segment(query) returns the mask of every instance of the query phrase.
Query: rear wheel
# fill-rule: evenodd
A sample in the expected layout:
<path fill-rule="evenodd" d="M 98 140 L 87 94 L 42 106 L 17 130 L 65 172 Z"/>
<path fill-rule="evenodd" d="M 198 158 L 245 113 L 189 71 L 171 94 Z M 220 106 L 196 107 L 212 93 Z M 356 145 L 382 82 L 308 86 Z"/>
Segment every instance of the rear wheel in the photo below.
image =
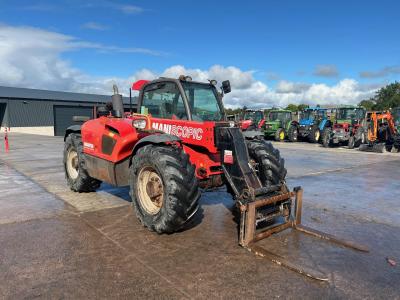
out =
<path fill-rule="evenodd" d="M 291 125 L 288 131 L 288 138 L 290 142 L 297 142 L 298 140 L 298 132 L 297 127 L 292 125 L 292 127 Z"/>
<path fill-rule="evenodd" d="M 275 141 L 284 141 L 285 137 L 285 131 L 281 128 L 280 128 L 276 131 L 275 136 Z"/>
<path fill-rule="evenodd" d="M 366 133 L 365 133 L 363 128 L 361 127 L 359 127 L 356 132 L 355 137 L 355 147 L 359 147 L 361 144 L 365 144 L 367 141 L 366 137 Z"/>
<path fill-rule="evenodd" d="M 354 149 L 355 145 L 355 138 L 354 136 L 350 136 L 348 142 L 348 148 L 350 149 Z"/>
<path fill-rule="evenodd" d="M 92 192 L 99 188 L 101 181 L 91 177 L 88 174 L 85 163 L 85 159 L 83 151 L 83 144 L 81 139 L 81 135 L 73 133 L 68 136 L 65 141 L 63 160 L 64 170 L 68 185 L 73 191 L 78 192 Z"/>
<path fill-rule="evenodd" d="M 327 148 L 328 147 L 331 145 L 331 137 L 330 139 L 331 134 L 331 130 L 328 128 L 326 128 L 323 132 L 322 138 L 322 142 L 323 146 Z"/>
<path fill-rule="evenodd" d="M 320 131 L 318 127 L 313 127 L 311 130 L 310 134 L 309 135 L 309 141 L 313 143 L 318 143 L 318 142 L 320 138 Z"/>
<path fill-rule="evenodd" d="M 255 125 L 253 124 L 252 124 L 245 130 L 252 131 L 257 129 Z"/>
<path fill-rule="evenodd" d="M 281 158 L 279 150 L 273 147 L 271 143 L 267 141 L 248 141 L 247 144 L 248 152 L 251 160 L 255 162 L 257 166 L 258 176 L 265 187 L 280 184 L 285 185 L 285 177 L 287 172 L 284 166 L 284 160 L 285 159 Z"/>
<path fill-rule="evenodd" d="M 160 233 L 171 233 L 180 229 L 197 211 L 200 194 L 197 180 L 195 174 L 195 167 L 190 163 L 188 155 L 184 153 L 182 149 L 169 146 L 148 145 L 140 148 L 133 158 L 130 173 L 130 192 L 132 200 L 137 216 L 143 225 L 153 231 Z"/>

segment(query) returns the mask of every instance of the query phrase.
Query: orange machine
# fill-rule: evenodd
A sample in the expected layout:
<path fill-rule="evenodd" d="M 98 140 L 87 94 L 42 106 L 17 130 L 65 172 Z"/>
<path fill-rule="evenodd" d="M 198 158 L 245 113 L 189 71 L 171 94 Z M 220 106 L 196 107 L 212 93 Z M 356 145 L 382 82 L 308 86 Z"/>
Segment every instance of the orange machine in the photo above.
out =
<path fill-rule="evenodd" d="M 378 152 L 382 153 L 386 151 L 398 152 L 400 145 L 400 136 L 395 125 L 394 119 L 392 115 L 388 110 L 384 112 L 368 112 L 367 115 L 368 132 L 367 135 L 368 136 L 367 143 L 361 146 L 359 150 L 366 151 L 371 151 Z"/>

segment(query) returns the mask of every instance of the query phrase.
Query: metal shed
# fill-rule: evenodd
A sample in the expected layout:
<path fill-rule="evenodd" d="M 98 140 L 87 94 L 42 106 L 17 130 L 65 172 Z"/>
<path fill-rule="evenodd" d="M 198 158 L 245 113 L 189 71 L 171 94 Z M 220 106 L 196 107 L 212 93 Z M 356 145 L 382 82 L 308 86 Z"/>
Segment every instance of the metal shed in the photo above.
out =
<path fill-rule="evenodd" d="M 3 127 L 9 127 L 12 132 L 19 132 L 49 135 L 63 135 L 66 128 L 72 124 L 72 117 L 76 115 L 93 117 L 97 107 L 103 105 L 111 100 L 111 96 L 91 94 L 66 92 L 43 90 L 0 86 L 0 125 Z M 128 112 L 130 108 L 128 97 L 123 97 L 125 109 Z M 132 109 L 136 112 L 136 97 L 132 97 Z"/>

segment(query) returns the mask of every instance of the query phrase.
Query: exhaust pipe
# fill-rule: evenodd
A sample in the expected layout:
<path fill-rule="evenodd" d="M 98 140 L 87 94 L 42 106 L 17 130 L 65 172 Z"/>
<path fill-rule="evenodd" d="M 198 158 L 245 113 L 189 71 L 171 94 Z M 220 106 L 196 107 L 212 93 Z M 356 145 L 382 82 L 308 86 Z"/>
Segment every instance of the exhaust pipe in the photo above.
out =
<path fill-rule="evenodd" d="M 115 117 L 122 118 L 124 115 L 124 109 L 123 104 L 122 95 L 118 93 L 118 88 L 116 84 L 114 84 L 113 87 L 114 94 L 112 96 L 113 115 Z"/>

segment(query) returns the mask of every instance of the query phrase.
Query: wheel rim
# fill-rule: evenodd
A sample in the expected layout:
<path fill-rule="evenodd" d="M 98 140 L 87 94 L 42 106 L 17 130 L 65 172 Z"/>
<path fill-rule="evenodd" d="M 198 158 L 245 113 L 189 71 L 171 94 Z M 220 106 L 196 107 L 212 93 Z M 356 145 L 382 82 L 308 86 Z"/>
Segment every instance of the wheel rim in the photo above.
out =
<path fill-rule="evenodd" d="M 293 140 L 295 140 L 296 142 L 298 135 L 298 133 L 296 129 L 293 133 Z"/>
<path fill-rule="evenodd" d="M 318 130 L 315 132 L 315 140 L 318 141 L 320 136 L 320 134 Z"/>
<path fill-rule="evenodd" d="M 284 132 L 282 130 L 279 134 L 280 141 L 281 140 L 283 140 L 285 136 Z"/>
<path fill-rule="evenodd" d="M 145 210 L 149 214 L 153 215 L 157 214 L 160 210 L 163 204 L 164 196 L 164 189 L 162 180 L 154 168 L 150 167 L 145 167 L 139 172 L 138 179 L 138 194 L 141 205 Z"/>
<path fill-rule="evenodd" d="M 67 154 L 66 167 L 68 175 L 71 179 L 75 179 L 77 178 L 79 173 L 78 166 L 79 161 L 78 160 L 78 155 L 75 149 L 70 149 Z"/>

